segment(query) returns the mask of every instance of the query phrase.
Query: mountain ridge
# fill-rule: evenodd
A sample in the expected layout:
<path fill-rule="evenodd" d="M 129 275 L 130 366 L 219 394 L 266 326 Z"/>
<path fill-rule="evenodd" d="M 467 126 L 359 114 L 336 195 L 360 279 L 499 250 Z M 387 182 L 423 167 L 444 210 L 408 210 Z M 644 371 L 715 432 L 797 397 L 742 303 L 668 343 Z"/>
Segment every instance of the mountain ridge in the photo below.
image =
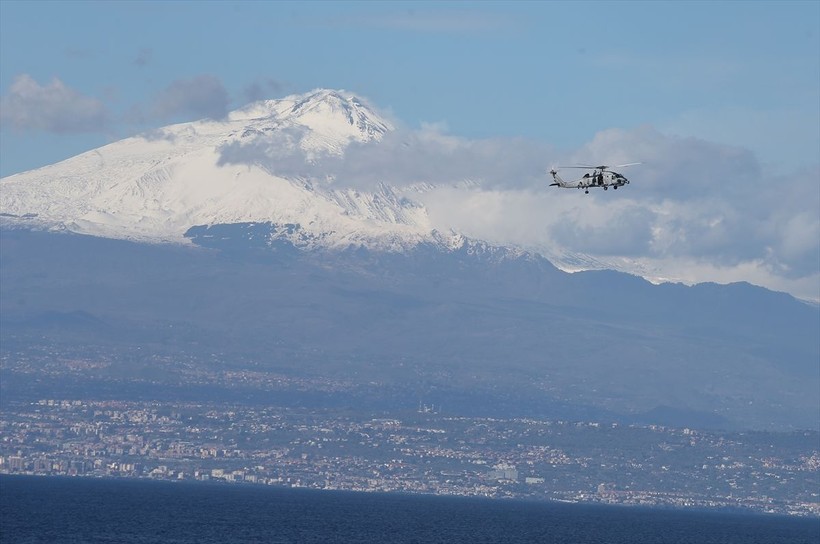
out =
<path fill-rule="evenodd" d="M 161 353 L 203 365 L 228 365 L 232 368 L 265 369 L 345 380 L 382 391 L 395 389 L 416 398 L 464 396 L 473 400 L 459 408 L 492 415 L 494 409 L 509 415 L 563 418 L 585 417 L 645 422 L 648 413 L 658 423 L 681 420 L 681 414 L 690 414 L 689 426 L 719 421 L 732 428 L 773 429 L 814 428 L 818 423 L 820 382 L 817 376 L 819 312 L 791 297 L 749 285 L 654 285 L 638 277 L 610 271 L 566 274 L 537 254 L 516 253 L 469 241 L 449 252 L 434 244 L 419 244 L 407 251 L 389 252 L 364 248 L 300 250 L 286 236 L 260 248 L 244 243 L 246 230 L 234 225 L 229 247 L 142 243 L 66 233 L 0 229 L 0 297 L 3 301 L 1 334 L 4 358 L 14 346 L 64 345 L 73 352 L 103 344 L 105 353 Z M 129 354 L 119 365 L 150 364 Z"/>

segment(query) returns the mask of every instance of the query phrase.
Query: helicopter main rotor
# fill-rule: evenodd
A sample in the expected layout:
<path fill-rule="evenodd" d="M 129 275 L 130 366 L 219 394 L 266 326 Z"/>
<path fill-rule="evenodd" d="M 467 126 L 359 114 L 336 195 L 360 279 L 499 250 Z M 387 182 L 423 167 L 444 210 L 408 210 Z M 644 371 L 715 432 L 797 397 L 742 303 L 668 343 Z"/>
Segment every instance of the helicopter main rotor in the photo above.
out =
<path fill-rule="evenodd" d="M 637 162 L 618 165 L 599 165 L 601 166 L 583 165 L 559 166 L 555 168 L 564 168 L 581 169 L 605 171 L 610 171 L 614 168 L 622 168 L 641 164 L 643 163 Z"/>

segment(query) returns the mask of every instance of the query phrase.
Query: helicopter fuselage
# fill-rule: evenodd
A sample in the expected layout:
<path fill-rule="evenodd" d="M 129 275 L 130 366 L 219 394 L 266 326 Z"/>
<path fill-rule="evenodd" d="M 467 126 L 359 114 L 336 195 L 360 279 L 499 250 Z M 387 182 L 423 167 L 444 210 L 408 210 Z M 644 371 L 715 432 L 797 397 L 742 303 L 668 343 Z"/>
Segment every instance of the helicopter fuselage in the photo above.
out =
<path fill-rule="evenodd" d="M 558 175 L 556 170 L 551 170 L 550 173 L 553 177 L 554 181 L 550 186 L 557 186 L 563 188 L 573 188 L 584 189 L 585 193 L 589 193 L 589 188 L 599 187 L 607 190 L 610 186 L 614 189 L 629 184 L 629 180 L 621 174 L 607 169 L 596 168 L 590 173 L 586 173 L 579 179 L 572 181 L 565 181 Z"/>
<path fill-rule="evenodd" d="M 579 180 L 578 188 L 601 187 L 605 190 L 609 187 L 616 189 L 621 186 L 625 185 L 629 183 L 628 179 L 621 174 L 616 172 L 606 170 L 604 171 L 596 171 L 591 174 L 587 173 Z"/>

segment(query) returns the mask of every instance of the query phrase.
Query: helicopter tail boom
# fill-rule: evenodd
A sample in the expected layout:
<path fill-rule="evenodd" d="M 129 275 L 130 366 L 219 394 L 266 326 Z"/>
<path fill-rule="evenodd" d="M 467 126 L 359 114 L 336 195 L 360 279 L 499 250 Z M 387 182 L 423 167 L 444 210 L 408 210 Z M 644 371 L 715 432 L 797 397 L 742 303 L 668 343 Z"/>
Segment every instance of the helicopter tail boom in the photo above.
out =
<path fill-rule="evenodd" d="M 568 187 L 565 181 L 559 176 L 558 175 L 556 170 L 552 168 L 549 172 L 552 176 L 555 182 L 550 184 L 550 186 Z"/>

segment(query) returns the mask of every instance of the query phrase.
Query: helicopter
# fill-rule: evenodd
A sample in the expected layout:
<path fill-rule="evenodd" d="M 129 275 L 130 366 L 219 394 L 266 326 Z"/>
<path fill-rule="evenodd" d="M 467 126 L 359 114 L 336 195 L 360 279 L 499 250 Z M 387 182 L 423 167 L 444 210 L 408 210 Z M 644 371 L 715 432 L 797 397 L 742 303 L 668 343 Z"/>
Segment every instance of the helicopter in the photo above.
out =
<path fill-rule="evenodd" d="M 602 187 L 605 191 L 611 186 L 614 190 L 620 187 L 629 184 L 629 180 L 621 174 L 612 170 L 612 168 L 621 168 L 641 164 L 640 162 L 610 166 L 605 165 L 597 166 L 590 166 L 584 165 L 557 167 L 558 168 L 564 168 L 583 169 L 592 171 L 586 173 L 579 179 L 572 181 L 564 181 L 558 174 L 556 169 L 552 168 L 549 172 L 555 181 L 549 185 L 563 188 L 574 188 L 583 189 L 587 195 L 590 187 Z"/>

